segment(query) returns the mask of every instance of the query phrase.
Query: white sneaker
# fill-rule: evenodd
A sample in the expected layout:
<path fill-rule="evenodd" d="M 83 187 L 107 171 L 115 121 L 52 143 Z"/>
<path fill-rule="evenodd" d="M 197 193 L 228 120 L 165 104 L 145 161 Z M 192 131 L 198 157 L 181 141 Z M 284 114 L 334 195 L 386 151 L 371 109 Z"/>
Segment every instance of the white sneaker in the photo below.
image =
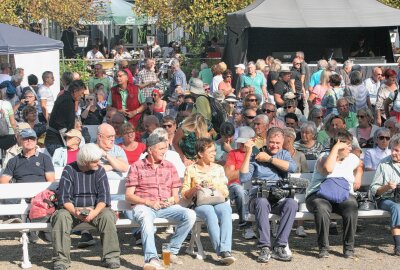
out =
<path fill-rule="evenodd" d="M 305 231 L 303 226 L 298 226 L 296 230 L 296 235 L 302 237 L 306 237 L 307 235 L 307 233 Z"/>
<path fill-rule="evenodd" d="M 254 232 L 252 228 L 246 228 L 242 235 L 245 239 L 249 240 L 250 239 L 256 238 L 256 234 Z"/>
<path fill-rule="evenodd" d="M 285 247 L 285 250 L 288 255 L 288 256 L 292 257 L 292 253 L 289 247 L 289 244 L 288 243 Z"/>

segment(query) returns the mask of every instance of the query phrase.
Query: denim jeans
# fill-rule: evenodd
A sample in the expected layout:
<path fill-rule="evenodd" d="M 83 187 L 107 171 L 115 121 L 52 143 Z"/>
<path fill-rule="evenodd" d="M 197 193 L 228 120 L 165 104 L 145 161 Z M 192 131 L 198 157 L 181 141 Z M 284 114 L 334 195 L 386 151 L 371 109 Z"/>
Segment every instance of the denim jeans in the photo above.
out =
<path fill-rule="evenodd" d="M 394 199 L 383 199 L 378 202 L 378 207 L 383 210 L 390 212 L 391 216 L 391 228 L 399 227 L 400 225 L 400 203 L 397 203 L 392 200 Z"/>
<path fill-rule="evenodd" d="M 142 243 L 144 252 L 145 262 L 149 262 L 153 258 L 158 258 L 157 250 L 155 245 L 154 230 L 154 218 L 165 218 L 177 222 L 176 232 L 175 232 L 170 241 L 170 249 L 172 254 L 178 254 L 182 244 L 189 232 L 192 228 L 196 220 L 196 215 L 194 211 L 177 205 L 173 205 L 169 207 L 158 210 L 153 209 L 144 205 L 137 205 L 132 209 L 133 220 L 139 222 L 142 236 Z"/>
<path fill-rule="evenodd" d="M 232 216 L 231 218 L 232 210 L 229 201 L 215 205 L 204 205 L 196 207 L 195 211 L 198 216 L 206 222 L 211 241 L 214 249 L 219 256 L 221 252 L 231 251 L 232 241 Z"/>
<path fill-rule="evenodd" d="M 245 218 L 247 211 L 248 213 L 247 209 L 246 204 L 247 206 L 246 199 L 247 195 L 248 197 L 248 191 L 244 189 L 242 185 L 237 183 L 234 183 L 229 186 L 229 194 L 230 200 L 234 200 L 238 212 L 239 218 L 239 226 L 244 226 L 246 223 Z"/>

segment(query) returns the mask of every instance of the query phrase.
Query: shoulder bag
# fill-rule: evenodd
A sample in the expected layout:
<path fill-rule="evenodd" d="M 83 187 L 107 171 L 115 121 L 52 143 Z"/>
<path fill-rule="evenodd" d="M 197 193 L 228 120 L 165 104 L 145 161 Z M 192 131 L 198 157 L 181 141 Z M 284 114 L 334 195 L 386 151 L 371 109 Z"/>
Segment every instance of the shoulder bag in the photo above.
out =
<path fill-rule="evenodd" d="M 345 178 L 341 177 L 329 177 L 331 178 L 327 178 L 321 183 L 320 188 L 317 192 L 317 195 L 331 202 L 336 203 L 340 203 L 345 201 L 349 198 L 350 190 L 349 183 Z"/>

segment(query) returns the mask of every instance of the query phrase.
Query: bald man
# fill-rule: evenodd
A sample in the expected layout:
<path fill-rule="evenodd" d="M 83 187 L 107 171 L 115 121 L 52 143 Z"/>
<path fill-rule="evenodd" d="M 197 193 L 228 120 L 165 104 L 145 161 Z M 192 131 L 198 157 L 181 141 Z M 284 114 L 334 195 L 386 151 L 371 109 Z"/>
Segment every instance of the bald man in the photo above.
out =
<path fill-rule="evenodd" d="M 97 144 L 103 152 L 103 156 L 100 162 L 106 171 L 107 172 L 115 172 L 117 175 L 107 173 L 110 180 L 118 180 L 123 178 L 122 173 L 128 172 L 129 166 L 127 158 L 125 153 L 122 148 L 114 144 L 116 134 L 114 128 L 110 125 L 106 123 L 102 123 L 98 128 L 97 140 Z"/>

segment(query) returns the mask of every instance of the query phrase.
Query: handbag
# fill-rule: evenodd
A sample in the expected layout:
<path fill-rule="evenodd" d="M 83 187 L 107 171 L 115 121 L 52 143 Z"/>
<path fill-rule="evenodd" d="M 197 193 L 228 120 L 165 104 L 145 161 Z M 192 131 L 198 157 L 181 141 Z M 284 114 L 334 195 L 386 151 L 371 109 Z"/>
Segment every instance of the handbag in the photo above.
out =
<path fill-rule="evenodd" d="M 350 190 L 349 183 L 345 178 L 341 177 L 329 177 L 331 178 L 327 178 L 321 183 L 319 191 L 317 191 L 317 195 L 331 202 L 336 203 L 340 203 L 346 201 L 349 197 Z"/>
<path fill-rule="evenodd" d="M 358 209 L 361 211 L 369 211 L 377 209 L 377 207 L 376 202 L 370 199 L 370 195 L 369 192 L 358 192 L 355 194 L 357 194 L 356 198 L 358 205 Z"/>
<path fill-rule="evenodd" d="M 196 196 L 196 200 L 195 202 L 197 206 L 206 205 L 214 205 L 222 203 L 226 201 L 226 199 L 220 191 L 215 189 L 211 189 L 206 187 L 203 187 L 197 191 Z"/>

